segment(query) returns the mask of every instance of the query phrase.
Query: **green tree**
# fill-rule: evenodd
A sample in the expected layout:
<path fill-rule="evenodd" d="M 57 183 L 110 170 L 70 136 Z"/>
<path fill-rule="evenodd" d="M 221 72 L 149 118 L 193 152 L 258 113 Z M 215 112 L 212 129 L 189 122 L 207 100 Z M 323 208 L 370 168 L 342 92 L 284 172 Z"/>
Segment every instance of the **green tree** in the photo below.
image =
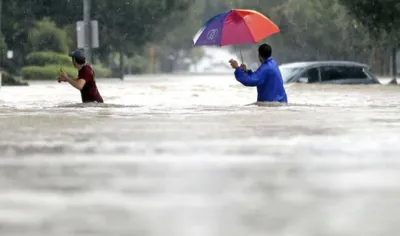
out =
<path fill-rule="evenodd" d="M 378 0 L 339 0 L 339 2 L 345 6 L 349 10 L 350 14 L 354 16 L 360 23 L 366 27 L 373 36 L 377 38 L 381 38 L 387 34 L 391 37 L 395 37 L 396 41 L 400 40 L 400 2 L 397 0 L 384 0 L 386 1 Z"/>
<path fill-rule="evenodd" d="M 0 62 L 2 62 L 3 63 L 6 58 L 7 45 L 6 44 L 4 37 L 0 37 Z"/>
<path fill-rule="evenodd" d="M 92 19 L 99 20 L 101 48 L 94 51 L 99 54 L 100 58 L 105 61 L 112 52 L 119 52 L 123 55 L 132 55 L 142 51 L 142 47 L 153 38 L 153 34 L 157 27 L 159 27 L 167 32 L 173 27 L 166 27 L 160 23 L 166 18 L 180 12 L 184 12 L 191 4 L 191 0 L 149 0 L 145 1 L 129 0 L 92 0 Z M 60 27 L 67 27 L 69 33 L 75 25 L 76 21 L 82 20 L 82 0 L 63 0 L 59 1 L 53 0 L 4 0 L 4 7 L 3 22 L 11 22 L 4 27 L 3 32 L 6 36 L 6 41 L 9 46 L 15 50 L 18 57 L 18 64 L 22 65 L 24 61 L 24 55 L 28 55 L 30 48 L 28 41 L 30 29 L 35 26 L 35 22 L 45 17 L 53 20 Z M 65 47 L 61 49 L 56 51 L 65 51 Z M 25 9 L 21 12 L 21 6 Z"/>
<path fill-rule="evenodd" d="M 357 60 L 365 61 L 365 55 L 362 54 L 366 51 L 363 44 L 364 39 L 362 29 L 356 27 L 344 8 L 335 1 L 329 0 L 290 0 L 279 8 L 272 16 L 277 19 L 278 23 L 282 29 L 282 34 L 271 37 L 270 42 L 279 45 L 279 48 L 288 48 L 293 53 L 286 52 L 281 54 L 287 57 L 282 59 L 286 61 L 299 60 Z"/>
<path fill-rule="evenodd" d="M 202 10 L 203 1 L 195 1 L 188 9 L 187 11 L 183 11 L 176 14 L 171 15 L 163 20 L 160 25 L 165 25 L 172 26 L 170 30 L 167 32 L 160 26 L 154 33 L 152 45 L 155 45 L 158 62 L 158 69 L 162 72 L 167 73 L 176 70 L 183 70 L 188 69 L 190 61 L 198 59 L 201 54 L 202 48 L 193 48 L 193 37 L 195 34 L 201 27 L 203 23 L 201 19 L 204 12 Z"/>
<path fill-rule="evenodd" d="M 94 4 L 94 18 L 99 20 L 101 37 L 101 43 L 107 46 L 101 48 L 100 51 L 104 58 L 109 52 L 116 51 L 120 53 L 120 69 L 123 70 L 124 66 L 124 55 L 131 56 L 142 52 L 145 45 L 154 38 L 156 32 L 160 35 L 170 31 L 174 26 L 168 26 L 161 24 L 171 16 L 176 15 L 186 10 L 190 4 L 190 0 L 167 0 L 129 1 L 105 1 L 101 0 Z"/>
<path fill-rule="evenodd" d="M 147 58 L 149 42 L 157 47 L 157 57 L 162 65 L 166 65 L 165 72 L 174 69 L 184 58 L 199 55 L 192 50 L 192 37 L 207 19 L 216 14 L 235 8 L 249 8 L 258 10 L 272 19 L 281 28 L 281 33 L 265 40 L 274 46 L 274 54 L 281 63 L 299 60 L 345 59 L 379 64 L 386 65 L 381 59 L 387 57 L 385 48 L 392 38 L 398 37 L 399 19 L 399 2 L 395 0 L 379 1 L 375 0 L 218 0 L 92 0 L 92 18 L 99 21 L 100 33 L 100 48 L 93 51 L 102 62 L 114 62 L 115 55 L 121 59 L 129 58 L 132 62 Z M 25 63 L 25 57 L 33 50 L 31 31 L 37 28 L 36 22 L 47 16 L 69 36 L 63 44 L 68 46 L 55 50 L 64 52 L 76 46 L 75 22 L 82 19 L 82 0 L 3 0 L 3 22 L 8 22 L 1 27 L 7 46 L 15 52 L 14 62 L 20 67 Z M 256 45 L 246 46 L 249 57 L 256 59 Z M 43 48 L 38 39 L 36 40 L 36 47 Z M 124 60 L 120 60 L 120 70 L 124 68 Z M 51 43 L 45 47 L 56 47 Z M 170 55 L 177 60 L 169 60 Z"/>
<path fill-rule="evenodd" d="M 3 37 L 1 38 L 0 39 L 0 70 L 4 70 L 9 73 L 11 74 L 15 74 L 17 69 L 13 60 L 7 58 L 7 55 L 8 47 L 5 41 L 5 38 Z"/>
<path fill-rule="evenodd" d="M 374 40 L 375 47 L 373 52 L 376 53 L 378 47 L 382 51 L 386 51 L 382 48 L 391 48 L 391 55 L 392 61 L 391 66 L 393 69 L 393 78 L 390 84 L 397 84 L 396 75 L 396 69 L 397 65 L 396 59 L 397 49 L 400 45 L 400 2 L 397 0 L 387 0 L 383 1 L 377 0 L 339 0 L 340 3 L 344 5 L 360 24 L 367 28 L 371 39 Z"/>
<path fill-rule="evenodd" d="M 68 40 L 67 35 L 65 31 L 57 27 L 55 23 L 46 18 L 41 21 L 37 21 L 32 29 L 30 29 L 28 37 L 28 41 L 31 51 L 51 51 L 59 53 L 67 54 L 69 50 L 68 45 Z"/>
<path fill-rule="evenodd" d="M 294 61 L 313 60 L 354 60 L 362 62 L 368 62 L 370 51 L 371 41 L 366 35 L 365 28 L 358 24 L 342 5 L 336 0 L 289 0 L 269 1 L 249 0 L 237 1 L 233 8 L 245 8 L 258 10 L 277 24 L 282 29 L 280 33 L 270 37 L 263 41 L 270 43 L 274 48 L 274 56 L 282 63 Z M 253 58 L 256 62 L 256 46 L 252 45 L 247 46 L 233 47 L 235 51 L 239 48 L 250 50 L 244 55 L 248 54 L 247 60 Z M 228 1 L 226 1 L 226 7 L 232 4 Z"/>

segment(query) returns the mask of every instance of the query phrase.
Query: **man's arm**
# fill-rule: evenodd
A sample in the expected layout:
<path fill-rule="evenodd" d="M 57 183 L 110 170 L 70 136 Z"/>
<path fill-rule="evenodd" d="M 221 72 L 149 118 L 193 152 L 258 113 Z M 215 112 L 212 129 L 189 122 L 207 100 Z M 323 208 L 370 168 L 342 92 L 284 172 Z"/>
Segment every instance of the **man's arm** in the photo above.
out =
<path fill-rule="evenodd" d="M 82 90 L 87 80 L 78 78 L 79 79 L 73 79 L 68 76 L 66 72 L 62 69 L 60 69 L 60 75 L 59 82 L 61 81 L 65 81 L 72 85 L 74 87 L 79 90 Z"/>
<path fill-rule="evenodd" d="M 244 85 L 245 86 L 252 87 L 257 86 L 263 83 L 264 81 L 264 76 L 261 75 L 259 71 L 254 72 L 250 71 L 245 72 L 242 68 L 236 68 L 234 73 L 237 81 L 238 81 Z"/>
<path fill-rule="evenodd" d="M 246 65 L 244 64 L 243 64 L 239 67 L 242 68 L 247 74 L 251 75 L 253 72 L 252 70 L 248 70 Z"/>
<path fill-rule="evenodd" d="M 79 90 L 82 90 L 86 82 L 84 79 L 72 79 L 68 77 L 67 76 L 66 81 L 74 87 Z"/>

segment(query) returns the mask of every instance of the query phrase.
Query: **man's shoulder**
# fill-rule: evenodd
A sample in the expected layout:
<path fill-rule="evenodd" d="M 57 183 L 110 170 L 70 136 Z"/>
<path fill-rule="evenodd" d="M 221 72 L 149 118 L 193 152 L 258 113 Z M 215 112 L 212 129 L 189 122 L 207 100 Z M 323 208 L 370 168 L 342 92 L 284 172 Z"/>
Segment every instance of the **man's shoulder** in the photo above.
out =
<path fill-rule="evenodd" d="M 274 59 L 269 59 L 264 63 L 260 66 L 261 71 L 262 70 L 267 70 L 275 67 L 276 65 L 275 61 L 272 60 Z"/>
<path fill-rule="evenodd" d="M 87 74 L 86 73 L 93 75 L 94 71 L 93 73 L 93 68 L 89 65 L 85 64 L 87 65 L 85 65 L 82 67 L 80 72 Z"/>
<path fill-rule="evenodd" d="M 279 68 L 279 65 L 275 59 L 271 57 L 271 58 L 268 59 L 267 63 L 264 64 L 266 68 L 273 69 L 275 70 Z"/>
<path fill-rule="evenodd" d="M 269 62 L 266 64 L 273 65 L 277 66 L 278 64 L 276 60 L 272 57 L 270 57 L 270 59 L 269 57 L 267 61 Z"/>
<path fill-rule="evenodd" d="M 90 71 L 93 70 L 92 66 L 88 64 L 85 64 L 82 68 L 82 70 Z"/>
<path fill-rule="evenodd" d="M 271 76 L 273 77 L 280 76 L 280 73 L 279 66 L 275 60 L 271 57 L 266 62 L 261 65 L 259 69 L 260 73 L 266 76 Z"/>

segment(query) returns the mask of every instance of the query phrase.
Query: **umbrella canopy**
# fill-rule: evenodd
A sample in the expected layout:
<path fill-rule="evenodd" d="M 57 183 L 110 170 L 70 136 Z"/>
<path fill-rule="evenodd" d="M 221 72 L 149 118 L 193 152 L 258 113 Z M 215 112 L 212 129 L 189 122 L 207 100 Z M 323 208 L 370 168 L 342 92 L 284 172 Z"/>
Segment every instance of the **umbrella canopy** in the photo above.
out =
<path fill-rule="evenodd" d="M 193 40 L 194 42 L 194 46 L 216 45 L 221 46 L 237 44 L 245 44 L 256 43 L 280 31 L 277 25 L 275 25 L 272 21 L 262 14 L 253 10 L 235 9 L 215 16 L 206 22 L 202 28 L 197 33 Z"/>

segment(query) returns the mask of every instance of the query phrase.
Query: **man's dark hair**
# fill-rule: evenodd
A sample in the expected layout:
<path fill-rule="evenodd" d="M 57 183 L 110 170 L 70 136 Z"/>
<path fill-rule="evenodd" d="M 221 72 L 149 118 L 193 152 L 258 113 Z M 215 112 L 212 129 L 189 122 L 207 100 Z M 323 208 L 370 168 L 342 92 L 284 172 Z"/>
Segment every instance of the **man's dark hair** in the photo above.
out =
<path fill-rule="evenodd" d="M 263 44 L 259 46 L 258 52 L 260 57 L 264 59 L 267 59 L 272 56 L 272 49 L 270 45 L 266 44 Z"/>

